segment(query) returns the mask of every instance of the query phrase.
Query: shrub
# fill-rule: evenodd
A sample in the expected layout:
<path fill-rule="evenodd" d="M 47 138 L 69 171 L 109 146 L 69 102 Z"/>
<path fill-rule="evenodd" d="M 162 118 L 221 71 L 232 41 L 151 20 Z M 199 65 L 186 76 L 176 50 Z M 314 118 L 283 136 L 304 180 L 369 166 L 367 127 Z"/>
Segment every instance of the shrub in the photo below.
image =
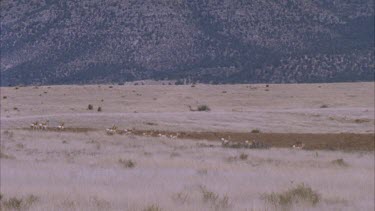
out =
<path fill-rule="evenodd" d="M 119 161 L 117 162 L 121 163 L 119 164 L 126 168 L 133 168 L 135 166 L 135 162 L 131 161 L 133 160 L 119 159 Z"/>
<path fill-rule="evenodd" d="M 142 210 L 145 211 L 161 211 L 162 209 L 157 205 L 153 204 L 149 206 Z"/>
<path fill-rule="evenodd" d="M 260 130 L 258 129 L 254 129 L 250 132 L 253 133 L 260 133 Z"/>
<path fill-rule="evenodd" d="M 217 194 L 211 191 L 207 190 L 208 189 L 204 186 L 199 186 L 202 194 L 202 198 L 203 202 L 212 204 L 216 211 L 217 210 L 230 207 L 229 206 L 229 197 L 225 195 L 226 196 L 221 197 Z"/>
<path fill-rule="evenodd" d="M 285 207 L 289 207 L 296 203 L 300 203 L 301 202 L 306 203 L 312 206 L 315 206 L 320 200 L 320 195 L 313 190 L 312 189 L 312 188 L 302 183 L 291 189 L 281 193 L 277 193 L 265 194 L 262 197 L 262 199 L 276 207 L 279 206 Z"/>
<path fill-rule="evenodd" d="M 210 108 L 206 105 L 199 105 L 197 109 L 197 111 L 210 111 Z"/>
<path fill-rule="evenodd" d="M 93 110 L 93 105 L 89 104 L 88 106 L 88 110 Z"/>
<path fill-rule="evenodd" d="M 247 154 L 241 153 L 239 157 L 240 157 L 241 160 L 247 160 L 248 156 Z"/>
<path fill-rule="evenodd" d="M 102 108 L 100 107 L 98 107 L 97 111 L 100 112 L 102 111 Z"/>
<path fill-rule="evenodd" d="M 3 96 L 3 99 L 7 99 L 7 96 Z"/>
<path fill-rule="evenodd" d="M 329 106 L 325 104 L 324 104 L 319 107 L 321 108 L 328 108 Z"/>
<path fill-rule="evenodd" d="M 341 158 L 339 159 L 338 159 L 331 161 L 332 164 L 344 167 L 346 167 L 350 165 L 344 161 L 345 160 Z"/>
<path fill-rule="evenodd" d="M 8 200 L 4 200 L 2 203 L 5 208 L 10 209 L 20 210 L 23 204 L 23 201 L 21 197 L 21 199 L 15 198 L 17 197 L 14 197 L 10 198 Z"/>

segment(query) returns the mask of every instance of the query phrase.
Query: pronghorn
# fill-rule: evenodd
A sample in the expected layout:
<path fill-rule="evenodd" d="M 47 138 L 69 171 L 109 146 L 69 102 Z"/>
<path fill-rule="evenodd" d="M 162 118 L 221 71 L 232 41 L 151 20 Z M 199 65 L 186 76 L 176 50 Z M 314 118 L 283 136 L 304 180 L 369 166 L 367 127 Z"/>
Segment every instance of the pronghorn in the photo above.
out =
<path fill-rule="evenodd" d="M 60 125 L 59 124 L 57 128 L 60 130 L 64 130 L 65 129 L 64 124 L 66 123 L 62 122 Z"/>
<path fill-rule="evenodd" d="M 297 142 L 293 145 L 292 144 L 292 148 L 297 149 L 304 149 L 305 145 L 305 144 L 299 141 Z"/>
<path fill-rule="evenodd" d="M 107 128 L 106 131 L 106 132 L 108 135 L 112 135 L 116 133 L 117 131 L 117 126 L 113 125 L 111 128 Z"/>
<path fill-rule="evenodd" d="M 39 124 L 37 120 L 36 122 L 33 122 L 30 126 L 31 129 L 38 129 Z"/>
<path fill-rule="evenodd" d="M 229 141 L 224 138 L 221 138 L 222 146 L 227 147 L 228 147 L 230 143 L 229 142 Z"/>
<path fill-rule="evenodd" d="M 48 126 L 49 120 L 44 121 L 46 122 L 39 123 L 38 127 L 39 125 L 39 129 L 44 129 L 44 130 L 48 128 Z"/>

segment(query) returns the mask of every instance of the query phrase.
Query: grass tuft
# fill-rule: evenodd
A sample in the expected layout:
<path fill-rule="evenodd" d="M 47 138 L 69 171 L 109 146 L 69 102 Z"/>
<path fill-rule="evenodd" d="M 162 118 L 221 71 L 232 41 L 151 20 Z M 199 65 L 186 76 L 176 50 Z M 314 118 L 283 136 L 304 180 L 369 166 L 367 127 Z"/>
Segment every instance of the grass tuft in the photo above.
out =
<path fill-rule="evenodd" d="M 208 105 L 200 105 L 197 107 L 197 111 L 210 111 L 210 109 Z"/>
<path fill-rule="evenodd" d="M 229 197 L 225 195 L 226 196 L 221 197 L 217 194 L 212 191 L 210 191 L 204 186 L 199 186 L 200 190 L 202 194 L 202 199 L 204 203 L 208 203 L 211 204 L 214 209 L 214 210 L 227 209 L 229 206 Z"/>
<path fill-rule="evenodd" d="M 243 153 L 241 153 L 239 157 L 241 160 L 247 160 L 248 156 L 247 154 Z"/>
<path fill-rule="evenodd" d="M 339 159 L 338 159 L 331 161 L 332 164 L 337 165 L 342 167 L 346 167 L 350 165 L 348 163 L 344 161 L 345 160 L 341 158 Z"/>
<path fill-rule="evenodd" d="M 320 200 L 321 198 L 319 194 L 310 187 L 302 183 L 293 188 L 290 189 L 284 192 L 278 193 L 264 194 L 262 195 L 262 199 L 276 207 L 280 206 L 285 208 L 288 207 L 292 206 L 294 204 L 303 203 L 307 204 L 311 206 L 315 206 Z"/>
<path fill-rule="evenodd" d="M 262 132 L 258 129 L 254 129 L 250 132 L 253 133 L 259 133 Z"/>
<path fill-rule="evenodd" d="M 120 158 L 118 162 L 121 163 L 119 164 L 125 168 L 131 168 L 135 167 L 135 162 L 131 160 L 121 159 Z"/>
<path fill-rule="evenodd" d="M 158 205 L 154 204 L 153 204 L 149 206 L 142 210 L 145 211 L 162 211 L 162 210 Z"/>

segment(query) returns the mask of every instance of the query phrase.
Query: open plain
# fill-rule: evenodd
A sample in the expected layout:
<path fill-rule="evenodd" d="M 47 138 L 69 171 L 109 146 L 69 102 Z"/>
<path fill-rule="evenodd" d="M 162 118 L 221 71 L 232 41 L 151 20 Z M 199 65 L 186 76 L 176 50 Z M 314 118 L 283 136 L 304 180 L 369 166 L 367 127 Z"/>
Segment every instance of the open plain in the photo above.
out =
<path fill-rule="evenodd" d="M 183 85 L 110 85 L 1 87 L 1 104 L 0 205 L 3 210 L 242 210 L 374 210 L 374 83 L 337 83 L 333 84 L 313 84 Z M 240 144 L 235 147 L 223 147 L 221 139 Z M 263 147 L 246 147 L 246 141 L 261 143 Z M 33 122 L 46 123 L 45 127 L 30 127 Z M 112 133 L 108 131 L 114 124 L 119 129 Z M 64 128 L 57 128 L 64 122 Z M 304 146 L 294 148 L 293 144 Z"/>

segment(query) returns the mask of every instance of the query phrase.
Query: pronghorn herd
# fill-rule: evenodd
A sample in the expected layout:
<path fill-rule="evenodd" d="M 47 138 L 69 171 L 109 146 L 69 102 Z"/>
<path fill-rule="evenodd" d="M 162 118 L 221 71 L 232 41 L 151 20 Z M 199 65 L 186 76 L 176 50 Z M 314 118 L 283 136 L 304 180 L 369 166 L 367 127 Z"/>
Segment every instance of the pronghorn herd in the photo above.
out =
<path fill-rule="evenodd" d="M 246 140 L 245 142 L 231 141 L 228 140 L 224 138 L 221 138 L 221 142 L 223 147 L 234 148 L 252 148 L 250 149 L 259 148 L 268 148 L 271 146 L 267 144 L 259 141 L 254 141 L 256 140 L 250 141 Z M 296 149 L 300 150 L 301 149 L 305 149 L 305 144 L 300 141 L 297 142 L 291 146 L 293 148 L 291 149 Z"/>
<path fill-rule="evenodd" d="M 31 129 L 36 130 L 47 130 L 49 127 L 49 120 L 45 120 L 47 121 L 41 122 L 37 121 L 32 123 L 30 126 Z M 63 122 L 58 125 L 57 129 L 62 130 L 66 129 L 65 128 L 64 125 L 65 123 Z"/>
<path fill-rule="evenodd" d="M 253 149 L 258 148 L 267 148 L 271 147 L 267 144 L 259 141 L 254 141 L 256 140 L 250 141 L 246 140 L 245 142 L 231 141 L 228 140 L 224 138 L 221 138 L 221 142 L 223 147 L 234 148 L 249 148 Z"/>
<path fill-rule="evenodd" d="M 110 128 L 108 128 L 107 127 L 106 132 L 108 135 L 113 135 L 117 133 L 118 129 L 116 125 L 114 125 Z"/>
<path fill-rule="evenodd" d="M 249 141 L 247 140 L 243 142 L 233 141 L 228 140 L 224 138 L 221 138 L 221 143 L 223 147 L 232 148 L 246 148 L 255 149 L 268 148 L 271 146 L 267 144 L 260 141 L 254 141 L 256 140 Z M 107 135 L 122 134 L 126 133 L 127 134 L 132 133 L 132 130 L 119 130 L 117 126 L 113 125 L 112 127 L 108 128 L 105 130 Z M 34 130 L 40 129 L 38 130 L 47 130 L 48 128 L 49 120 L 47 120 L 43 122 L 39 122 L 37 121 L 32 123 L 29 127 Z M 297 142 L 291 146 L 294 149 L 303 149 L 305 148 L 305 144 L 299 141 Z M 160 133 L 156 135 L 159 137 L 173 138 L 171 139 L 178 138 L 178 134 L 176 135 L 168 135 Z M 55 128 L 58 130 L 64 130 L 65 128 L 65 124 L 66 123 L 62 122 Z M 144 133 L 143 134 L 144 136 L 148 136 L 150 134 Z"/>

